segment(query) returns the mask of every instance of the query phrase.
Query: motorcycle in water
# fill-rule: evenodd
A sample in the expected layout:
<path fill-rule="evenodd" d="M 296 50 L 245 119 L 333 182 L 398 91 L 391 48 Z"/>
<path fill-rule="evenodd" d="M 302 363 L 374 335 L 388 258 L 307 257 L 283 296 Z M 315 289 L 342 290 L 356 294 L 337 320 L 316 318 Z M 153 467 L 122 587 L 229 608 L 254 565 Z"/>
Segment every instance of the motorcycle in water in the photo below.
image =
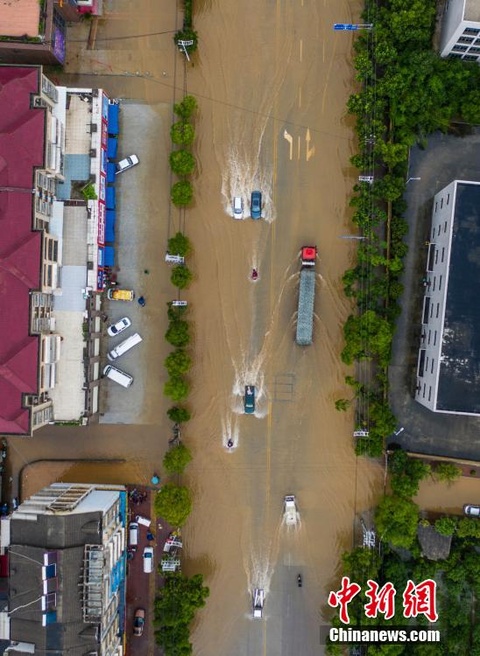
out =
<path fill-rule="evenodd" d="M 302 585 L 303 583 L 301 574 L 298 574 L 297 579 L 297 583 L 298 587 L 302 587 Z"/>
<path fill-rule="evenodd" d="M 253 268 L 251 274 L 251 278 L 254 282 L 255 281 L 258 279 L 258 273 L 257 269 Z"/>

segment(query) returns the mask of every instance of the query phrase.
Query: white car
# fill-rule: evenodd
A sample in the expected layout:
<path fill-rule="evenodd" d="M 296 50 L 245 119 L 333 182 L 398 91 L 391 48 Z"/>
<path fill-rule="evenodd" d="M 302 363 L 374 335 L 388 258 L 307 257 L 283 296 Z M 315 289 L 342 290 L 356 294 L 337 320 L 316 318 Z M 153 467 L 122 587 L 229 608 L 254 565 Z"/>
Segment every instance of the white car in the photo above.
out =
<path fill-rule="evenodd" d="M 116 166 L 116 175 L 140 163 L 137 155 L 133 154 L 118 162 Z"/>
<path fill-rule="evenodd" d="M 124 317 L 114 324 L 110 325 L 107 329 L 108 335 L 113 337 L 121 333 L 129 327 L 131 326 L 131 321 L 128 317 Z"/>
<path fill-rule="evenodd" d="M 244 210 L 243 199 L 240 197 L 234 197 L 232 205 L 233 214 L 233 218 L 238 220 L 239 219 L 243 219 L 244 217 Z"/>

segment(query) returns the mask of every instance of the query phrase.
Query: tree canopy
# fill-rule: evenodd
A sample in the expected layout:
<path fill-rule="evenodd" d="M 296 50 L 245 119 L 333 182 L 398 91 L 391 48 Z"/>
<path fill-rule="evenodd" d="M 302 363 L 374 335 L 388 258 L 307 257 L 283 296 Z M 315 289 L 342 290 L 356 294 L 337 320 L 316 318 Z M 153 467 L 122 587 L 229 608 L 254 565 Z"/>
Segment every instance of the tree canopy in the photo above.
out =
<path fill-rule="evenodd" d="M 186 486 L 179 486 L 172 483 L 167 483 L 156 493 L 155 500 L 155 511 L 157 515 L 167 521 L 171 526 L 178 527 L 183 525 L 191 512 L 192 506 L 192 499 L 190 491 Z"/>

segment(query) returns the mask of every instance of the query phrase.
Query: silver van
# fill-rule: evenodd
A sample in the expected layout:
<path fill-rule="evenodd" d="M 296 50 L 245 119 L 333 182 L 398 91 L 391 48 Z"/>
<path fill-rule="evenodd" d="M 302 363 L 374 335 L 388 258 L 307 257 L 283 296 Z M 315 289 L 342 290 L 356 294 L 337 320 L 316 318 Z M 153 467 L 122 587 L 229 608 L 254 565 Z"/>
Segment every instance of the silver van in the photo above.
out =
<path fill-rule="evenodd" d="M 135 379 L 132 376 L 118 369 L 112 365 L 107 365 L 103 371 L 103 376 L 108 378 L 126 388 L 130 387 Z"/>
<path fill-rule="evenodd" d="M 137 546 L 138 544 L 138 540 L 139 528 L 138 523 L 134 522 L 131 522 L 129 526 L 129 546 Z"/>
<path fill-rule="evenodd" d="M 123 341 L 119 344 L 107 354 L 107 358 L 111 361 L 113 361 L 124 354 L 136 345 L 142 341 L 142 337 L 137 333 L 135 333 Z"/>

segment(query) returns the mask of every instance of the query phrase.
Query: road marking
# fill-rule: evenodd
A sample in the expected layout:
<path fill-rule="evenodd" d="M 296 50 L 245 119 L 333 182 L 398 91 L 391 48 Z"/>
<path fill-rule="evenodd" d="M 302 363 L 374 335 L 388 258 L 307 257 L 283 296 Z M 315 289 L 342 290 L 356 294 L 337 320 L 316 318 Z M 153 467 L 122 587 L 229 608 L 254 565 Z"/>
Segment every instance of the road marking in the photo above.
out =
<path fill-rule="evenodd" d="M 284 139 L 288 142 L 290 146 L 289 155 L 289 159 L 292 160 L 293 158 L 293 139 L 292 134 L 291 136 L 285 128 L 284 133 L 284 135 L 283 133 Z"/>
<path fill-rule="evenodd" d="M 298 137 L 297 138 L 297 159 L 300 159 L 301 144 L 301 140 L 300 136 Z"/>
<path fill-rule="evenodd" d="M 299 90 L 298 99 L 298 107 L 301 108 L 302 104 L 302 89 L 300 86 Z"/>
<path fill-rule="evenodd" d="M 312 146 L 312 148 L 310 148 L 311 136 L 309 128 L 307 128 L 306 135 L 305 134 L 306 148 L 306 161 L 308 162 L 311 157 L 315 154 L 315 146 Z"/>
<path fill-rule="evenodd" d="M 300 53 L 299 58 L 300 56 L 300 62 L 304 61 L 303 60 L 303 39 L 300 39 Z"/>

